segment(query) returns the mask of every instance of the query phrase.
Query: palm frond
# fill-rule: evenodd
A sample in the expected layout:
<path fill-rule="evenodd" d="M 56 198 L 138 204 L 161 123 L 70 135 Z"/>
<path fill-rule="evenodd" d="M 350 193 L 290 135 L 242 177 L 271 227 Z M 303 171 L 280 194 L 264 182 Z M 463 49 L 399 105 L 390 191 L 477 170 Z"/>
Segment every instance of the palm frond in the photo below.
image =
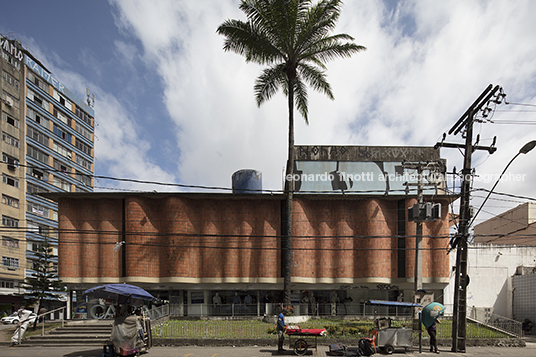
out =
<path fill-rule="evenodd" d="M 217 33 L 226 36 L 223 47 L 224 51 L 230 51 L 245 56 L 248 62 L 255 62 L 261 64 L 270 64 L 279 59 L 284 58 L 282 54 L 263 33 L 253 25 L 239 20 L 226 20 L 217 28 Z"/>
<path fill-rule="evenodd" d="M 297 109 L 303 117 L 306 123 L 309 124 L 308 117 L 308 96 L 306 87 L 300 75 L 298 75 L 294 82 L 294 89 L 295 101 Z"/>
<path fill-rule="evenodd" d="M 350 57 L 354 54 L 366 50 L 366 47 L 351 42 L 341 43 L 340 39 L 347 37 L 343 34 L 339 34 L 339 35 L 327 37 L 318 41 L 310 46 L 307 50 L 302 53 L 300 60 L 306 61 L 310 58 L 321 61 L 323 64 L 337 58 L 346 58 Z"/>
<path fill-rule="evenodd" d="M 261 75 L 257 78 L 254 86 L 254 90 L 256 102 L 258 106 L 272 98 L 277 92 L 279 88 L 284 86 L 282 86 L 282 82 L 285 83 L 285 74 L 284 70 L 285 66 L 283 63 L 264 69 Z"/>
<path fill-rule="evenodd" d="M 327 78 L 324 72 L 312 66 L 302 63 L 297 67 L 301 77 L 315 90 L 324 94 L 333 101 L 334 99 L 330 84 L 327 82 Z"/>

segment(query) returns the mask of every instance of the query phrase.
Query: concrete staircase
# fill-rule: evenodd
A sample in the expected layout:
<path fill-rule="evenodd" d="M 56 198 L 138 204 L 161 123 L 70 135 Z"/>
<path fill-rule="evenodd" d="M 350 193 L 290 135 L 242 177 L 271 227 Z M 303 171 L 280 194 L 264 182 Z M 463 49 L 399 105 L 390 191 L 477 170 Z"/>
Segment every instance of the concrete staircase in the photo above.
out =
<path fill-rule="evenodd" d="M 37 335 L 29 337 L 23 341 L 23 345 L 32 346 L 39 346 L 43 345 L 52 346 L 102 346 L 110 339 L 112 327 L 112 320 L 85 320 L 81 321 L 67 321 L 64 326 L 48 332 L 43 336 Z"/>

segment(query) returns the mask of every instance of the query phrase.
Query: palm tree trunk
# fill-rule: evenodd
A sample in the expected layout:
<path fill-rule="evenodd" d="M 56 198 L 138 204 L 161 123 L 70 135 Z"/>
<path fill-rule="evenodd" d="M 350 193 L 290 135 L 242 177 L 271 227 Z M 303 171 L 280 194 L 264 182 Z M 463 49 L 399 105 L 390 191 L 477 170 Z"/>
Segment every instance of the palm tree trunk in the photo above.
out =
<path fill-rule="evenodd" d="M 291 276 L 292 254 L 292 216 L 293 202 L 294 180 L 294 118 L 293 114 L 294 106 L 294 77 L 290 75 L 288 76 L 289 88 L 288 97 L 289 119 L 288 148 L 288 155 L 285 182 L 285 192 L 287 197 L 286 202 L 286 232 L 281 236 L 283 237 L 281 254 L 282 264 L 282 273 L 284 280 L 284 285 L 283 304 L 286 306 L 290 306 L 291 302 Z"/>

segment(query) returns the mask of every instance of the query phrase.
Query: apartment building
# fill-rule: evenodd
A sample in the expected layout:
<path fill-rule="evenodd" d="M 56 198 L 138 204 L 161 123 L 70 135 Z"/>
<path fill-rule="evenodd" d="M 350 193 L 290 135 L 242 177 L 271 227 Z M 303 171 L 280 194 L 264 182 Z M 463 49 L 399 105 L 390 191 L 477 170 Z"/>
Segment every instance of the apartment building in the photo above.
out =
<path fill-rule="evenodd" d="M 58 208 L 56 203 L 36 194 L 44 192 L 93 192 L 93 153 L 94 111 L 87 98 L 79 98 L 66 87 L 31 53 L 16 39 L 0 35 L 1 60 L 0 67 L 2 73 L 0 106 L 2 115 L 1 127 L 2 131 L 2 163 L 0 167 L 2 178 L 2 203 L 0 207 L 2 218 L 2 244 L 0 248 L 2 259 L 0 270 L 0 312 L 13 310 L 21 301 L 21 296 L 14 295 L 20 291 L 17 287 L 22 280 L 33 272 L 36 260 L 35 252 L 46 237 L 53 246 L 53 253 L 57 255 Z"/>

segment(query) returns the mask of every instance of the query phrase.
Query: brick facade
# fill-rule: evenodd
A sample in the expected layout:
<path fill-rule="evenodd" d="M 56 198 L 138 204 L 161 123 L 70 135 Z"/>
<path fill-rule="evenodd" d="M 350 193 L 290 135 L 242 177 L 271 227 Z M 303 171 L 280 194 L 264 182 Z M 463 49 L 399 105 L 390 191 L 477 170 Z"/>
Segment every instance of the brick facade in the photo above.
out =
<path fill-rule="evenodd" d="M 63 281 L 70 284 L 120 282 L 193 284 L 247 282 L 261 284 L 282 284 L 280 253 L 281 215 L 283 196 L 213 194 L 209 195 L 181 194 L 94 194 L 90 195 L 66 195 L 59 198 L 59 273 Z M 399 205 L 397 200 L 381 198 L 343 198 L 326 195 L 314 196 L 296 196 L 294 200 L 292 281 L 297 284 L 411 283 L 414 269 L 415 222 L 405 222 L 405 254 L 400 256 L 398 230 Z M 423 224 L 423 282 L 435 283 L 448 282 L 449 264 L 445 249 L 448 245 L 448 218 L 436 222 Z M 405 272 L 398 272 L 399 260 L 405 259 Z M 127 242 L 117 253 L 114 249 L 116 242 Z M 415 199 L 408 199 L 403 203 L 406 208 L 414 203 Z M 447 205 L 443 204 L 442 217 L 447 217 Z"/>

